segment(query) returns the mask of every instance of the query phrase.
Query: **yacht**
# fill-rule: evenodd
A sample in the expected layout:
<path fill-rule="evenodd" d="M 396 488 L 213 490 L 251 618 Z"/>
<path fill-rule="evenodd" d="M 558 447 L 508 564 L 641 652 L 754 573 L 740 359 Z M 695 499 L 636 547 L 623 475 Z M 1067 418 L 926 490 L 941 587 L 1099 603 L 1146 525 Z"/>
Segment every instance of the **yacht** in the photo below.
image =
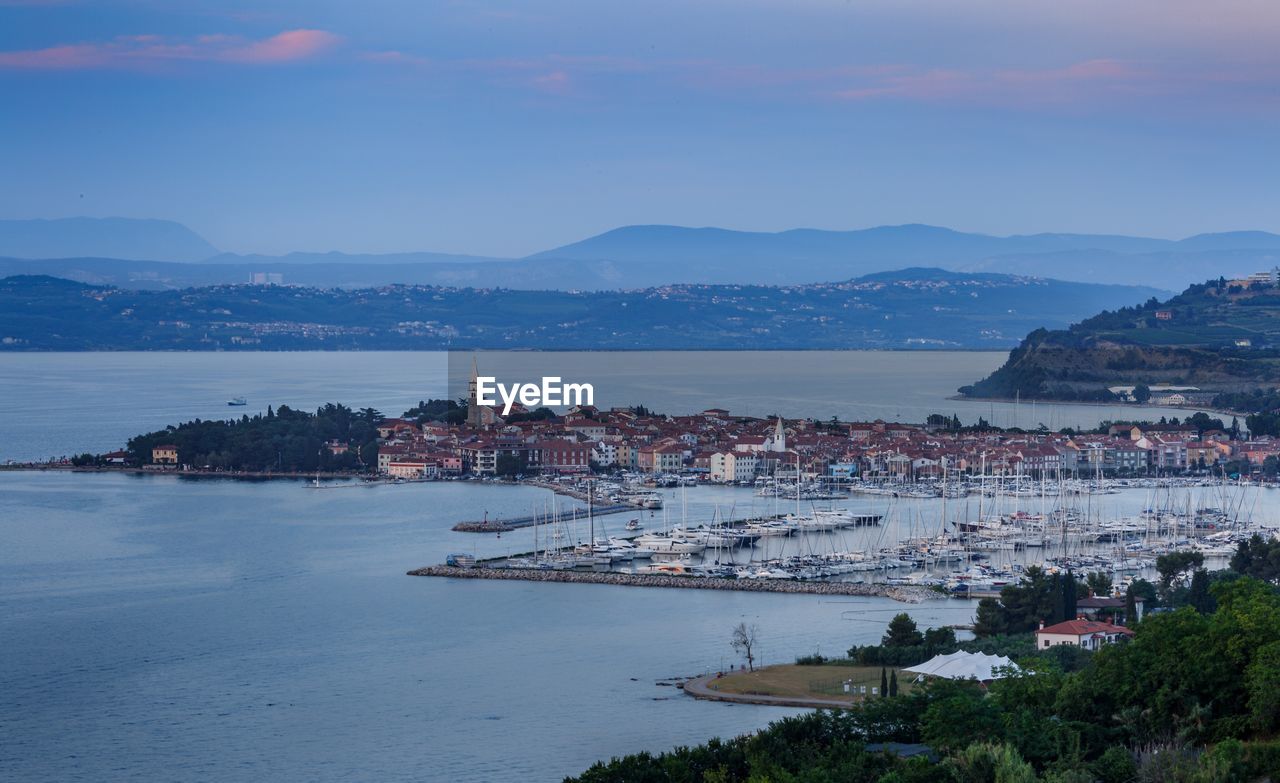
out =
<path fill-rule="evenodd" d="M 700 554 L 707 548 L 705 543 L 678 535 L 657 533 L 649 533 L 637 537 L 633 540 L 636 545 L 650 550 L 655 553 Z"/>

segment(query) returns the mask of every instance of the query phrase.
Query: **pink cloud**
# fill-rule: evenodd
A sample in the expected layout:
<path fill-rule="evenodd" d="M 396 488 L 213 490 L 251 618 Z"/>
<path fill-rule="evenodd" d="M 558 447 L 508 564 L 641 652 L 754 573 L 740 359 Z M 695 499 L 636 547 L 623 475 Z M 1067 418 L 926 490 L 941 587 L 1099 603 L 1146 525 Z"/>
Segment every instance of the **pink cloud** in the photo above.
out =
<path fill-rule="evenodd" d="M 105 65 L 108 58 L 100 47 L 92 45 L 65 45 L 36 50 L 0 52 L 0 68 L 55 70 L 68 70 L 94 68 Z"/>
<path fill-rule="evenodd" d="M 62 45 L 40 49 L 5 51 L 0 53 L 0 68 L 35 70 L 79 70 L 115 68 L 154 69 L 177 61 L 234 63 L 252 65 L 278 64 L 314 58 L 335 47 L 341 39 L 323 30 L 297 29 L 285 31 L 265 39 L 255 40 L 221 34 L 203 35 L 188 39 L 170 39 L 152 35 L 121 36 L 105 42 Z"/>
<path fill-rule="evenodd" d="M 571 86 L 571 78 L 565 70 L 556 70 L 546 73 L 537 75 L 532 80 L 534 87 L 545 92 L 557 94 L 563 94 L 569 91 Z"/>
<path fill-rule="evenodd" d="M 269 38 L 242 47 L 229 49 L 222 53 L 222 59 L 233 62 L 256 63 L 276 63 L 307 59 L 332 48 L 338 43 L 338 37 L 325 31 L 310 29 L 296 29 L 282 32 Z"/>

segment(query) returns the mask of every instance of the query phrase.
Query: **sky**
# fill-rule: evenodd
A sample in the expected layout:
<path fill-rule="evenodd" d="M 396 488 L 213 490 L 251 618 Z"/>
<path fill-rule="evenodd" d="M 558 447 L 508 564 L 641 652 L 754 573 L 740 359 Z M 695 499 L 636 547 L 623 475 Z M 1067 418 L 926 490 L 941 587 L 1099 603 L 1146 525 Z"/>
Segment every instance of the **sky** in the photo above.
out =
<path fill-rule="evenodd" d="M 520 257 L 623 225 L 659 223 L 766 231 L 803 227 L 842 229 L 916 222 L 989 233 L 1104 232 L 1178 238 L 1201 232 L 1246 229 L 1280 231 L 1280 5 L 1272 0 L 967 0 L 699 0 L 486 2 L 269 0 L 0 0 L 0 219 L 107 215 L 181 221 L 226 252 L 443 252 Z"/>

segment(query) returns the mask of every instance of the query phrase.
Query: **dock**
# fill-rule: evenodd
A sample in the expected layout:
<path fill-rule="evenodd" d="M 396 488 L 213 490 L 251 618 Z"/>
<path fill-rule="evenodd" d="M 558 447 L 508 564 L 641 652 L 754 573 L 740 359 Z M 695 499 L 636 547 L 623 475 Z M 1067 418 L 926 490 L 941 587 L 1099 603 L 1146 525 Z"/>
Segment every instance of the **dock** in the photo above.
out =
<path fill-rule="evenodd" d="M 539 523 L 547 524 L 547 514 L 535 514 L 514 518 L 459 522 L 452 527 L 453 532 L 479 532 L 483 533 L 500 532 L 506 532 L 520 528 L 529 527 Z M 627 504 L 615 504 L 593 509 L 592 514 L 598 516 L 620 513 L 626 511 L 639 512 L 644 510 L 633 505 Z M 579 514 L 576 509 L 568 514 L 571 519 L 575 518 L 584 521 L 589 517 L 585 511 Z"/>
<path fill-rule="evenodd" d="M 931 588 L 875 583 L 771 580 L 767 579 L 734 579 L 653 574 L 636 574 L 607 571 L 562 571 L 537 569 L 441 566 L 430 566 L 408 571 L 409 576 L 544 582 L 686 589 L 721 590 L 837 596 L 887 597 L 909 604 L 947 597 Z"/>

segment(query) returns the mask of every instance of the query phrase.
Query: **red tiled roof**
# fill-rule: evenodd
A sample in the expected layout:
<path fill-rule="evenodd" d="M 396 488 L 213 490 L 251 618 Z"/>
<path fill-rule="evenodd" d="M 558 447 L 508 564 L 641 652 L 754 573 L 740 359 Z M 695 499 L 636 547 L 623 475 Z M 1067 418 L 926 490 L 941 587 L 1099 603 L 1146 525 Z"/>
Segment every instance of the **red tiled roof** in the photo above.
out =
<path fill-rule="evenodd" d="M 1121 633 L 1132 636 L 1133 631 L 1126 627 L 1108 623 L 1085 620 L 1070 620 L 1040 629 L 1037 633 L 1082 636 L 1100 633 L 1106 634 Z"/>

